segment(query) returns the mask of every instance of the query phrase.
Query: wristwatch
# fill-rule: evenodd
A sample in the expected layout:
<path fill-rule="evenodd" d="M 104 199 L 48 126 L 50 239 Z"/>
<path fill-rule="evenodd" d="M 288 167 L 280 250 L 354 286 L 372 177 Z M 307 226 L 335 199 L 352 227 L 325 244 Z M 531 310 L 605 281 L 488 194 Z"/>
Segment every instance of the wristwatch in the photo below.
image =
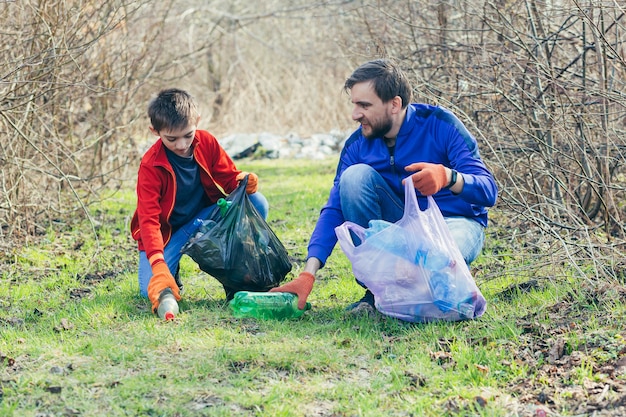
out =
<path fill-rule="evenodd" d="M 451 170 L 451 179 L 447 186 L 445 188 L 447 189 L 455 185 L 457 181 L 458 172 L 456 170 L 452 169 Z"/>

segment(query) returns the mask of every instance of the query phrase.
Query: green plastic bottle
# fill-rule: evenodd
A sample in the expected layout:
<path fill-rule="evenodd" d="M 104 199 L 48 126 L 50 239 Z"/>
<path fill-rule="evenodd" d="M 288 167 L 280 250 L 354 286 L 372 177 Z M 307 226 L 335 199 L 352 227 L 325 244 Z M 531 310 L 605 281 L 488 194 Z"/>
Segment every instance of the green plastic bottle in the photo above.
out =
<path fill-rule="evenodd" d="M 240 318 L 248 317 L 262 319 L 284 319 L 297 318 L 312 307 L 307 301 L 304 311 L 297 308 L 298 298 L 295 294 L 283 292 L 258 292 L 238 291 L 229 303 L 235 317 Z"/>
<path fill-rule="evenodd" d="M 220 198 L 216 203 L 220 210 L 220 213 L 223 218 L 226 214 L 229 208 L 232 204 L 232 201 L 229 201 L 223 198 Z"/>

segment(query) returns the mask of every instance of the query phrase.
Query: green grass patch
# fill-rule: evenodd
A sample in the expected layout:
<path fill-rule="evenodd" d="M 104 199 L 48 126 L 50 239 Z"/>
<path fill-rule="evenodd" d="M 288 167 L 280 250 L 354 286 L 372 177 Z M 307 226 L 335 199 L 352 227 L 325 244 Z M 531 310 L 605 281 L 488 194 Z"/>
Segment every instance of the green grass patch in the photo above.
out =
<path fill-rule="evenodd" d="M 150 313 L 148 301 L 139 297 L 136 273 L 137 251 L 127 228 L 135 203 L 134 190 L 123 190 L 92 209 L 94 220 L 69 229 L 51 227 L 38 245 L 19 248 L 2 259 L 0 298 L 0 416 L 199 416 L 491 416 L 532 415 L 540 407 L 565 415 L 574 415 L 583 395 L 598 395 L 594 387 L 606 385 L 609 375 L 616 387 L 624 378 L 610 371 L 626 353 L 624 326 L 624 299 L 621 284 L 580 282 L 573 268 L 536 267 L 536 255 L 520 251 L 501 224 L 489 230 L 486 248 L 471 270 L 489 303 L 486 314 L 478 320 L 454 323 L 410 324 L 383 316 L 350 316 L 343 309 L 364 293 L 353 279 L 350 264 L 338 246 L 319 276 L 309 300 L 314 308 L 296 321 L 262 321 L 232 318 L 219 283 L 199 270 L 191 259 L 184 257 L 181 272 L 186 291 L 180 305 L 182 312 L 174 322 L 162 322 Z M 302 270 L 309 237 L 334 178 L 336 161 L 264 161 L 239 162 L 240 168 L 258 173 L 261 190 L 270 200 L 269 223 L 287 248 L 295 264 L 289 280 Z M 617 409 L 621 396 L 617 389 L 603 395 L 604 404 Z"/>

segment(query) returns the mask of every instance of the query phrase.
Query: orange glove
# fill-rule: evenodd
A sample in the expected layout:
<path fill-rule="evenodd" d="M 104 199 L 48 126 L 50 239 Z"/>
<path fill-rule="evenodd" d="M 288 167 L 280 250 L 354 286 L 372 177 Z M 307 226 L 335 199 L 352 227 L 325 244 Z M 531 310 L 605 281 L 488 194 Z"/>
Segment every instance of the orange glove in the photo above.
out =
<path fill-rule="evenodd" d="M 268 292 L 287 292 L 296 294 L 298 297 L 298 307 L 301 311 L 305 309 L 307 299 L 312 290 L 315 279 L 314 275 L 309 272 L 301 272 L 299 276 L 295 279 L 279 287 L 273 288 Z"/>
<path fill-rule="evenodd" d="M 423 195 L 426 196 L 435 194 L 448 185 L 449 181 L 446 169 L 443 165 L 439 164 L 426 163 L 420 162 L 422 163 L 415 163 L 405 167 L 405 170 L 411 172 L 417 172 L 411 176 L 411 179 L 415 188 Z"/>
<path fill-rule="evenodd" d="M 236 178 L 237 181 L 241 181 L 244 179 L 247 174 L 248 176 L 248 182 L 246 188 L 246 193 L 248 194 L 252 194 L 256 192 L 258 187 L 258 177 L 256 174 L 252 173 L 244 172 L 239 173 Z"/>
<path fill-rule="evenodd" d="M 148 297 L 152 304 L 152 310 L 154 313 L 158 309 L 159 303 L 159 297 L 162 291 L 166 288 L 170 288 L 177 301 L 181 299 L 178 287 L 167 265 L 164 261 L 160 261 L 152 266 L 153 276 L 152 276 L 147 289 Z"/>

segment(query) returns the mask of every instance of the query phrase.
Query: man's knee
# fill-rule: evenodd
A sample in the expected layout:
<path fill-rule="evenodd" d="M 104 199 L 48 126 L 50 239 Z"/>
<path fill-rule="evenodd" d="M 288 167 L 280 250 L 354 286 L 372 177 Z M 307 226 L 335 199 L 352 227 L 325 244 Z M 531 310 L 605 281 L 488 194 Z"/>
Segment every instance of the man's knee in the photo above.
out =
<path fill-rule="evenodd" d="M 356 164 L 349 167 L 341 174 L 340 181 L 340 189 L 345 188 L 359 188 L 368 183 L 376 172 L 371 166 L 364 164 Z"/>
<path fill-rule="evenodd" d="M 468 266 L 477 258 L 482 250 L 484 242 L 484 228 L 478 223 L 470 219 L 458 217 L 446 218 L 446 220 L 451 236 L 455 242 L 465 261 Z"/>

